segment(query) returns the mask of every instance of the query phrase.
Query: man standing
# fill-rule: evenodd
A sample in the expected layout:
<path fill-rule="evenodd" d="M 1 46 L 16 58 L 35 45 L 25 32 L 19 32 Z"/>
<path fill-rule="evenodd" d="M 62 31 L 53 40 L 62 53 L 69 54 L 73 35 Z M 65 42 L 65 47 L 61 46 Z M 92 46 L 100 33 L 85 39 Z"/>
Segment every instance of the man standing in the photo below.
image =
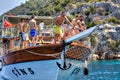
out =
<path fill-rule="evenodd" d="M 38 34 L 37 30 L 36 19 L 35 21 L 34 16 L 32 16 L 30 22 L 29 20 L 30 32 L 30 36 L 32 40 L 32 42 L 34 45 L 35 47 L 37 40 L 38 42 Z"/>
<path fill-rule="evenodd" d="M 68 19 L 65 14 L 65 12 L 61 12 L 61 15 L 56 18 L 54 24 L 53 30 L 55 34 L 54 41 L 55 44 L 58 40 L 60 42 L 62 39 L 62 33 L 63 35 L 62 30 L 62 25 L 64 21 L 68 22 L 70 25 L 71 23 Z"/>
<path fill-rule="evenodd" d="M 40 32 L 43 32 L 44 28 L 44 23 L 41 19 L 41 22 L 39 24 Z"/>
<path fill-rule="evenodd" d="M 23 39 L 22 33 L 23 31 L 23 25 L 25 24 L 25 20 L 22 18 L 20 22 L 19 24 L 18 22 L 18 26 L 20 31 L 19 36 L 22 41 Z"/>
<path fill-rule="evenodd" d="M 23 26 L 25 23 L 25 21 L 22 17 L 20 21 L 16 26 L 18 27 L 19 31 L 19 38 L 18 47 L 21 48 L 23 43 Z"/>
<path fill-rule="evenodd" d="M 26 19 L 25 24 L 23 26 L 23 48 L 27 48 L 28 47 L 29 37 L 28 31 L 29 29 L 29 23 L 28 19 Z"/>

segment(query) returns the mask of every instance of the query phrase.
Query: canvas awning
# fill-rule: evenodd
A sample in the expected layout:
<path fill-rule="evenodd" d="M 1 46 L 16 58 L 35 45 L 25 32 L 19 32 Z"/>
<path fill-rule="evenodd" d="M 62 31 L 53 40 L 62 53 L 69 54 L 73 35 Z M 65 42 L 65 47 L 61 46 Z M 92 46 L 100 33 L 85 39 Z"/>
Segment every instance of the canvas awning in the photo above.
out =
<path fill-rule="evenodd" d="M 26 19 L 30 19 L 31 17 L 32 16 L 24 15 L 12 16 L 6 15 L 5 18 L 7 18 L 8 21 L 13 24 L 16 24 L 20 22 L 21 18 Z M 37 23 L 37 26 L 39 24 L 42 19 L 45 24 L 46 25 L 48 25 L 52 23 L 53 19 L 53 17 L 49 16 L 35 16 L 35 19 Z"/>

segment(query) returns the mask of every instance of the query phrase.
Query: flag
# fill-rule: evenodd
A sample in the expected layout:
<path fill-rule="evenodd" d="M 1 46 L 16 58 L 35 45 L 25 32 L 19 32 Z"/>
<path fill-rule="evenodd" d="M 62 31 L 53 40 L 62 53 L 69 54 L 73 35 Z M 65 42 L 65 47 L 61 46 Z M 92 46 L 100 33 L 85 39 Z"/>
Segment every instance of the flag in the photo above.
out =
<path fill-rule="evenodd" d="M 12 25 L 10 22 L 5 19 L 4 20 L 4 27 L 7 28 L 11 27 Z"/>
<path fill-rule="evenodd" d="M 15 16 L 11 13 L 9 13 L 9 16 Z"/>

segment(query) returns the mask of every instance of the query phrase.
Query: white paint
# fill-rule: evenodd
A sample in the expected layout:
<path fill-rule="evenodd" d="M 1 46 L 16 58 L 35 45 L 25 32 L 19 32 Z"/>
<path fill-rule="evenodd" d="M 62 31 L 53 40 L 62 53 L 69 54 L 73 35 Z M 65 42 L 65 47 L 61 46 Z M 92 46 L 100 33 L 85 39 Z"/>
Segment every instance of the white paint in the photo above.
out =
<path fill-rule="evenodd" d="M 56 80 L 58 69 L 57 64 L 56 66 L 56 61 L 58 60 L 43 60 L 41 61 L 37 61 L 25 62 L 13 64 L 5 66 L 3 66 L 3 68 L 1 72 L 1 77 L 2 77 L 6 78 L 10 80 L 14 80 L 12 79 L 17 80 Z M 28 74 L 27 75 L 21 72 L 21 70 L 26 71 L 24 72 Z M 0 78 L 0 79 L 1 80 L 3 79 Z M 18 74 L 20 73 L 21 75 Z"/>

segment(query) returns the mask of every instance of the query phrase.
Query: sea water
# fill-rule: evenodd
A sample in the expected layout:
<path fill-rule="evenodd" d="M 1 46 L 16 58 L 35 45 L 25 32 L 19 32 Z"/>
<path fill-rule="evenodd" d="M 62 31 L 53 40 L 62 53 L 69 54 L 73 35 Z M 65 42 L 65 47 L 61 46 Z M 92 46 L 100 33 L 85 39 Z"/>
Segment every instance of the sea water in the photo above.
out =
<path fill-rule="evenodd" d="M 91 62 L 88 66 L 89 72 L 89 76 L 88 74 L 87 76 L 81 73 L 79 79 L 76 80 L 120 80 L 120 60 L 99 60 L 101 61 L 97 61 Z"/>

